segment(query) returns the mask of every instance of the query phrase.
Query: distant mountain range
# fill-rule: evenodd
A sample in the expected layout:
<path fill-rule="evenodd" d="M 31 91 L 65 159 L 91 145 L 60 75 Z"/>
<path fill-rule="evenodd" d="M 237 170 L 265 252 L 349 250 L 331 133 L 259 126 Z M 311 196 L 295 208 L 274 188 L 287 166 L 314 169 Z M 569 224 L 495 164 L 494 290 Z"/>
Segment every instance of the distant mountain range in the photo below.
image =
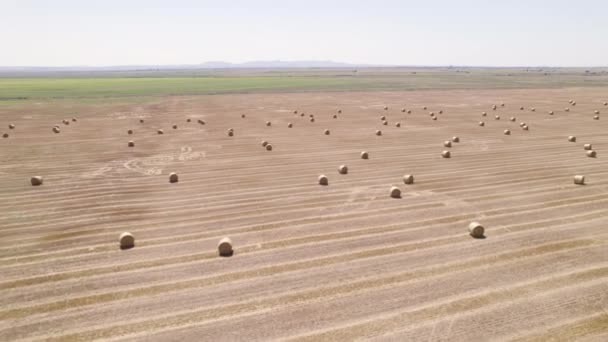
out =
<path fill-rule="evenodd" d="M 34 72 L 57 71 L 126 71 L 149 70 L 176 70 L 199 69 L 245 69 L 252 68 L 275 69 L 286 68 L 284 69 L 303 68 L 339 68 L 372 67 L 380 65 L 358 65 L 346 63 L 330 61 L 278 61 L 252 61 L 241 63 L 234 63 L 219 61 L 211 61 L 198 64 L 174 65 L 128 65 L 106 66 L 73 66 L 51 67 L 39 66 L 41 67 L 21 66 L 0 66 L 0 72 Z"/>

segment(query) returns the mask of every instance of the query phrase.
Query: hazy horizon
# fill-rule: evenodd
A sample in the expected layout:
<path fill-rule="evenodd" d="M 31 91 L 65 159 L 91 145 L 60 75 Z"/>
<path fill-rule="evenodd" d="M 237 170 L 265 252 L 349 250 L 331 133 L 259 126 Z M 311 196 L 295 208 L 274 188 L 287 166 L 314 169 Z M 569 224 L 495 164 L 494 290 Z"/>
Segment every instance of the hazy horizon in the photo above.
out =
<path fill-rule="evenodd" d="M 464 1 L 432 0 L 422 4 L 418 1 L 379 0 L 372 4 L 354 1 L 335 1 L 328 3 L 318 0 L 277 4 L 270 1 L 249 2 L 240 0 L 226 4 L 216 1 L 177 0 L 172 2 L 155 0 L 109 1 L 94 4 L 71 0 L 45 1 L 27 0 L 22 1 L 4 0 L 0 17 L 0 29 L 3 33 L 3 52 L 0 56 L 0 67 L 87 67 L 193 65 L 216 61 L 235 63 L 251 61 L 329 61 L 358 65 L 439 67 L 443 66 L 480 67 L 605 67 L 608 60 L 608 49 L 603 42 L 608 34 L 608 23 L 605 19 L 608 3 L 597 0 L 580 0 L 574 7 L 570 1 L 522 0 L 499 3 L 471 0 Z"/>

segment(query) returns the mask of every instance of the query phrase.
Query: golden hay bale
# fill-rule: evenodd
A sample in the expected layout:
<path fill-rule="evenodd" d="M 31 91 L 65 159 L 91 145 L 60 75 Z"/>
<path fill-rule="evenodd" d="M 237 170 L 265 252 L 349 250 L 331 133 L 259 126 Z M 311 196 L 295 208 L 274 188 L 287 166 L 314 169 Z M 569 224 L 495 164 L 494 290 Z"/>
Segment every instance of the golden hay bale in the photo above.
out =
<path fill-rule="evenodd" d="M 329 129 L 325 129 L 324 132 L 325 135 L 330 135 L 330 130 Z"/>
<path fill-rule="evenodd" d="M 460 142 L 460 138 L 457 136 L 453 136 L 451 140 L 452 140 L 452 142 L 458 143 Z"/>
<path fill-rule="evenodd" d="M 446 150 L 445 149 L 442 153 L 442 157 L 445 158 L 451 158 L 451 152 Z"/>
<path fill-rule="evenodd" d="M 535 112 L 535 108 L 533 106 L 531 109 L 532 112 Z"/>
<path fill-rule="evenodd" d="M 133 130 L 130 129 L 126 132 L 130 135 L 132 135 L 133 134 Z"/>
<path fill-rule="evenodd" d="M 133 248 L 135 244 L 134 243 L 134 236 L 129 232 L 123 232 L 119 237 L 119 245 L 121 249 L 126 249 Z"/>
<path fill-rule="evenodd" d="M 135 144 L 134 141 L 129 141 L 128 143 L 128 147 L 134 147 Z"/>
<path fill-rule="evenodd" d="M 402 107 L 401 112 L 406 112 L 406 110 L 407 109 L 403 108 Z"/>
<path fill-rule="evenodd" d="M 487 112 L 483 111 L 485 112 L 482 112 L 482 116 L 485 116 L 483 117 L 487 116 Z"/>
<path fill-rule="evenodd" d="M 314 114 L 310 114 L 309 117 L 312 117 L 310 118 L 314 117 Z"/>
<path fill-rule="evenodd" d="M 432 110 L 431 112 L 429 112 L 430 117 L 431 116 L 435 116 L 435 114 Z"/>
<path fill-rule="evenodd" d="M 567 106 L 564 110 L 565 112 L 569 112 L 570 110 Z"/>
<path fill-rule="evenodd" d="M 446 147 L 452 147 L 452 142 L 448 140 L 447 140 L 443 142 L 443 146 Z"/>
<path fill-rule="evenodd" d="M 393 185 L 390 189 L 390 193 L 389 193 L 391 198 L 401 198 L 401 191 L 398 187 L 394 186 Z"/>
<path fill-rule="evenodd" d="M 294 127 L 293 126 L 293 124 L 292 123 L 288 123 L 287 127 L 290 128 Z"/>
<path fill-rule="evenodd" d="M 310 118 L 309 122 L 310 121 L 311 122 L 315 122 L 315 120 L 314 117 Z"/>
<path fill-rule="evenodd" d="M 382 131 L 380 130 L 376 130 L 375 134 L 378 136 L 381 136 L 382 135 Z"/>
<path fill-rule="evenodd" d="M 14 129 L 15 127 L 15 125 L 13 124 L 9 124 L 8 127 L 10 129 Z"/>
<path fill-rule="evenodd" d="M 388 110 L 388 106 L 384 106 L 384 110 Z"/>
<path fill-rule="evenodd" d="M 500 120 L 500 116 L 499 115 L 495 115 L 495 120 Z"/>
<path fill-rule="evenodd" d="M 369 155 L 367 151 L 362 151 L 360 155 L 361 159 L 369 159 Z"/>
<path fill-rule="evenodd" d="M 526 123 L 524 122 L 520 122 L 519 126 L 520 124 L 520 127 L 526 126 Z"/>
<path fill-rule="evenodd" d="M 55 133 L 60 133 L 60 128 L 58 126 L 54 126 L 56 127 L 53 127 L 52 131 Z"/>
<path fill-rule="evenodd" d="M 511 117 L 510 120 L 510 121 L 515 122 L 516 120 L 516 118 L 515 117 Z"/>
<path fill-rule="evenodd" d="M 598 115 L 596 114 L 600 114 L 599 110 L 595 110 L 594 113 L 594 114 Z"/>
<path fill-rule="evenodd" d="M 576 142 L 576 137 L 574 136 L 569 136 L 568 139 L 569 142 Z"/>
<path fill-rule="evenodd" d="M 470 235 L 475 238 L 483 238 L 485 230 L 483 226 L 477 222 L 473 222 L 469 224 L 468 230 Z"/>
<path fill-rule="evenodd" d="M 178 127 L 175 123 L 172 127 L 173 129 L 177 129 Z"/>
<path fill-rule="evenodd" d="M 511 133 L 512 132 L 508 129 L 505 129 L 503 132 L 504 135 L 510 135 Z"/>
<path fill-rule="evenodd" d="M 395 125 L 397 128 L 401 127 L 401 126 L 400 122 L 396 122 Z"/>
<path fill-rule="evenodd" d="M 438 119 L 436 118 L 438 117 L 434 116 L 433 115 L 432 120 L 436 120 L 435 121 Z"/>
<path fill-rule="evenodd" d="M 226 257 L 232 256 L 234 252 L 233 248 L 233 244 L 231 239 L 227 237 L 223 237 L 218 243 L 217 247 L 219 256 Z"/>
<path fill-rule="evenodd" d="M 348 167 L 345 165 L 340 165 L 338 169 L 339 174 L 347 174 L 348 172 Z"/>
<path fill-rule="evenodd" d="M 170 173 L 169 177 L 169 181 L 170 183 L 174 183 L 178 182 L 179 178 L 177 174 L 173 172 L 171 173 Z"/>
<path fill-rule="evenodd" d="M 496 104 L 495 106 L 494 104 L 492 107 L 493 110 L 496 110 L 497 108 Z"/>
<path fill-rule="evenodd" d="M 321 175 L 318 177 L 318 181 L 319 185 L 327 186 L 328 184 L 328 179 L 325 175 Z"/>
<path fill-rule="evenodd" d="M 264 140 L 261 142 L 262 147 L 266 147 L 264 146 L 268 145 L 268 142 Z"/>
<path fill-rule="evenodd" d="M 384 115 L 380 117 L 381 122 L 382 121 L 386 121 L 386 115 L 385 117 Z"/>
<path fill-rule="evenodd" d="M 572 101 L 572 106 L 576 106 L 576 101 L 574 101 L 573 103 Z"/>
<path fill-rule="evenodd" d="M 548 114 L 550 115 L 554 115 L 554 111 L 549 111 Z"/>
<path fill-rule="evenodd" d="M 529 127 L 526 125 L 525 124 L 522 128 L 522 129 L 527 131 L 528 129 L 529 131 Z"/>
<path fill-rule="evenodd" d="M 204 125 L 207 123 L 203 120 L 198 120 L 199 124 Z"/>
<path fill-rule="evenodd" d="M 592 144 L 584 144 L 584 150 L 592 150 Z"/>
<path fill-rule="evenodd" d="M 479 122 L 479 126 L 483 127 L 484 125 L 485 127 L 485 122 L 481 121 Z"/>
<path fill-rule="evenodd" d="M 403 180 L 404 184 L 413 184 L 414 182 L 414 176 L 410 174 L 408 174 L 403 176 Z"/>
<path fill-rule="evenodd" d="M 157 134 L 161 135 L 159 134 L 164 134 L 164 131 L 162 129 L 158 129 L 157 132 Z"/>
<path fill-rule="evenodd" d="M 585 176 L 583 175 L 575 175 L 574 178 L 574 184 L 580 185 L 584 185 L 585 183 Z"/>
<path fill-rule="evenodd" d="M 571 104 L 573 101 L 571 98 L 568 102 Z"/>
<path fill-rule="evenodd" d="M 273 148 L 271 144 L 267 144 L 265 147 L 267 151 L 272 151 Z"/>
<path fill-rule="evenodd" d="M 597 154 L 596 151 L 592 150 L 590 150 L 586 152 L 587 157 L 596 158 Z"/>
<path fill-rule="evenodd" d="M 382 124 L 386 126 L 387 124 L 388 126 L 388 122 L 387 121 L 383 121 Z"/>
<path fill-rule="evenodd" d="M 43 178 L 40 176 L 32 176 L 30 180 L 32 186 L 39 186 L 43 184 Z"/>
<path fill-rule="evenodd" d="M 3 138 L 8 138 L 9 136 L 9 134 L 8 133 L 4 133 L 3 136 Z"/>
<path fill-rule="evenodd" d="M 271 122 L 270 121 L 266 121 L 266 126 L 271 126 Z"/>
<path fill-rule="evenodd" d="M 592 118 L 595 120 L 599 120 L 599 115 L 596 115 Z"/>
<path fill-rule="evenodd" d="M 64 119 L 63 121 L 64 125 L 68 125 L 71 123 L 69 121 Z"/>
<path fill-rule="evenodd" d="M 603 102 L 604 106 L 608 106 L 608 102 L 604 102 L 604 104 Z"/>

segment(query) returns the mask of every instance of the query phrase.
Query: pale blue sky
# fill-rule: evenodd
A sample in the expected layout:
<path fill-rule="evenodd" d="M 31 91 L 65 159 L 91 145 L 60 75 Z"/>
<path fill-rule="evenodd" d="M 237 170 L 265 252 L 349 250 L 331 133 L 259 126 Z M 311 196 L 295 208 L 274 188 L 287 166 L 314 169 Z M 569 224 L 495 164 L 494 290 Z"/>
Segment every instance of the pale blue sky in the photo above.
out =
<path fill-rule="evenodd" d="M 327 0 L 274 1 L 112 0 L 99 1 L 73 0 L 0 0 L 0 66 L 116 65 L 135 64 L 190 64 L 217 60 L 235 62 L 254 60 L 329 60 L 356 63 L 415 65 L 470 65 L 503 66 L 543 65 L 556 66 L 608 66 L 608 0 L 506 0 L 502 1 L 480 0 L 418 0 L 333 1 Z"/>

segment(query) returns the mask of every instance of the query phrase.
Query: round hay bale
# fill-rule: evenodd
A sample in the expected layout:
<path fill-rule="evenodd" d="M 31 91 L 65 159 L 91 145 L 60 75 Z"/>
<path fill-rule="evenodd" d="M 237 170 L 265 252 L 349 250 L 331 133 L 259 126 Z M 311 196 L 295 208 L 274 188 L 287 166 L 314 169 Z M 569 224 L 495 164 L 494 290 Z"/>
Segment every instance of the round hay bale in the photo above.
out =
<path fill-rule="evenodd" d="M 8 133 L 4 133 L 3 136 L 3 138 L 8 138 L 9 136 L 9 134 Z"/>
<path fill-rule="evenodd" d="M 438 117 L 434 116 L 433 115 L 432 120 L 436 120 L 435 121 L 438 119 L 436 118 Z"/>
<path fill-rule="evenodd" d="M 511 133 L 512 132 L 508 129 L 505 129 L 503 132 L 504 135 L 510 135 Z"/>
<path fill-rule="evenodd" d="M 485 122 L 481 121 L 479 122 L 479 126 L 483 127 L 484 125 L 485 127 Z"/>
<path fill-rule="evenodd" d="M 407 110 L 407 114 L 411 114 L 411 110 Z"/>
<path fill-rule="evenodd" d="M 338 169 L 339 174 L 347 174 L 348 172 L 348 167 L 345 165 L 340 165 Z"/>
<path fill-rule="evenodd" d="M 564 110 L 565 112 L 569 112 L 570 110 L 567 106 Z"/>
<path fill-rule="evenodd" d="M 410 174 L 408 174 L 403 176 L 403 180 L 404 184 L 413 184 L 414 182 L 414 176 Z"/>
<path fill-rule="evenodd" d="M 8 127 L 10 129 L 14 129 L 15 127 L 15 125 L 13 124 L 9 124 Z"/>
<path fill-rule="evenodd" d="M 527 131 L 528 129 L 529 131 L 529 127 L 526 125 L 525 124 L 522 128 L 522 129 Z"/>
<path fill-rule="evenodd" d="M 515 122 L 516 120 L 516 118 L 515 117 L 511 117 L 510 120 L 510 121 Z"/>
<path fill-rule="evenodd" d="M 604 102 L 603 104 L 604 106 L 608 106 L 608 102 Z"/>
<path fill-rule="evenodd" d="M 32 186 L 39 186 L 43 184 L 43 178 L 40 176 L 32 176 L 30 180 Z"/>
<path fill-rule="evenodd" d="M 533 106 L 531 109 L 532 112 L 535 112 L 535 108 Z"/>
<path fill-rule="evenodd" d="M 309 121 L 312 123 L 316 122 L 315 121 L 314 116 L 312 119 L 311 117 Z"/>
<path fill-rule="evenodd" d="M 270 127 L 271 126 L 271 122 L 270 121 L 266 121 L 266 126 Z"/>
<path fill-rule="evenodd" d="M 234 252 L 233 248 L 233 244 L 231 239 L 227 237 L 223 237 L 218 243 L 217 247 L 219 256 L 224 257 L 228 257 L 232 256 Z"/>
<path fill-rule="evenodd" d="M 229 137 L 230 137 L 234 136 L 234 132 L 231 130 L 230 129 L 227 133 Z"/>
<path fill-rule="evenodd" d="M 360 155 L 361 159 L 369 159 L 369 155 L 367 151 L 362 151 Z"/>
<path fill-rule="evenodd" d="M 526 123 L 524 122 L 520 122 L 519 126 L 520 124 L 520 127 L 526 126 Z"/>
<path fill-rule="evenodd" d="M 298 113 L 298 110 L 294 110 L 293 113 L 296 114 Z"/>
<path fill-rule="evenodd" d="M 188 118 L 187 117 L 186 122 L 190 123 L 192 121 L 190 120 L 192 119 Z"/>
<path fill-rule="evenodd" d="M 261 142 L 262 147 L 264 147 L 268 145 L 268 142 L 264 140 L 264 141 Z"/>
<path fill-rule="evenodd" d="M 487 112 L 482 112 L 482 116 L 485 116 L 483 117 L 487 116 Z"/>
<path fill-rule="evenodd" d="M 573 181 L 574 179 L 574 184 L 579 185 L 584 185 L 585 183 L 585 176 L 583 175 L 575 175 Z"/>
<path fill-rule="evenodd" d="M 520 110 L 524 110 L 524 107 L 522 106 L 521 105 Z"/>
<path fill-rule="evenodd" d="M 329 129 L 325 129 L 324 132 L 325 135 L 330 135 L 330 130 Z"/>
<path fill-rule="evenodd" d="M 333 116 L 334 119 L 337 119 L 338 117 L 335 113 Z"/>
<path fill-rule="evenodd" d="M 495 115 L 495 120 L 500 120 L 500 116 L 499 115 Z"/>
<path fill-rule="evenodd" d="M 164 134 L 164 131 L 162 129 L 158 129 L 157 132 L 157 134 L 162 135 L 160 134 Z"/>
<path fill-rule="evenodd" d="M 600 114 L 599 110 L 595 110 L 594 113 L 594 114 L 598 115 L 596 114 Z"/>
<path fill-rule="evenodd" d="M 128 147 L 134 147 L 135 144 L 134 141 L 129 141 L 128 143 Z"/>
<path fill-rule="evenodd" d="M 319 185 L 327 186 L 328 184 L 328 179 L 325 175 L 321 175 L 318 177 L 318 181 Z"/>
<path fill-rule="evenodd" d="M 584 150 L 592 150 L 592 144 L 584 144 Z"/>
<path fill-rule="evenodd" d="M 63 120 L 64 125 L 66 125 L 66 126 L 70 124 L 71 123 L 67 120 Z"/>
<path fill-rule="evenodd" d="M 309 117 L 312 117 L 310 118 L 314 117 L 314 114 L 310 114 Z"/>
<path fill-rule="evenodd" d="M 440 109 L 439 114 L 443 114 L 443 110 L 441 110 Z"/>
<path fill-rule="evenodd" d="M 429 112 L 430 117 L 431 116 L 435 116 L 435 114 L 432 110 L 431 112 Z"/>
<path fill-rule="evenodd" d="M 341 114 L 339 113 L 342 113 L 342 111 L 343 110 L 339 109 L 338 108 L 337 113 Z"/>
<path fill-rule="evenodd" d="M 442 153 L 442 157 L 445 158 L 451 158 L 451 152 L 447 150 L 444 150 Z"/>
<path fill-rule="evenodd" d="M 301 113 L 300 116 L 303 117 L 305 116 L 305 113 Z"/>
<path fill-rule="evenodd" d="M 554 111 L 549 111 L 548 114 L 550 115 L 554 115 Z"/>
<path fill-rule="evenodd" d="M 77 118 L 76 117 L 72 117 L 71 121 L 72 119 L 72 122 L 77 122 Z"/>
<path fill-rule="evenodd" d="M 398 187 L 394 186 L 393 185 L 390 189 L 390 193 L 389 193 L 391 198 L 401 198 L 401 191 Z"/>
<path fill-rule="evenodd" d="M 452 147 L 452 142 L 448 140 L 447 140 L 443 142 L 443 146 L 446 147 Z"/>
<path fill-rule="evenodd" d="M 496 104 L 495 106 L 494 104 L 492 107 L 493 110 L 496 110 L 497 108 Z"/>
<path fill-rule="evenodd" d="M 57 134 L 58 133 L 60 133 L 60 131 L 59 127 L 55 126 L 56 127 L 53 127 L 52 131 Z"/>
<path fill-rule="evenodd" d="M 382 124 L 386 126 L 387 124 L 388 126 L 388 122 L 387 121 L 383 121 Z"/>
<path fill-rule="evenodd" d="M 596 158 L 597 154 L 596 151 L 592 150 L 590 150 L 586 152 L 587 157 Z"/>
<path fill-rule="evenodd" d="M 178 127 L 175 123 L 172 127 L 173 129 L 177 129 Z"/>
<path fill-rule="evenodd" d="M 592 118 L 595 120 L 599 120 L 599 115 L 596 115 Z"/>
<path fill-rule="evenodd" d="M 140 119 L 139 121 L 140 123 L 144 123 L 144 119 Z M 199 121 L 200 123 L 200 120 Z"/>
<path fill-rule="evenodd" d="M 381 122 L 382 121 L 386 121 L 386 115 L 385 117 L 384 115 L 380 117 Z"/>
<path fill-rule="evenodd" d="M 568 139 L 569 142 L 576 142 L 576 137 L 574 136 L 569 136 Z"/>
<path fill-rule="evenodd" d="M 396 122 L 395 125 L 397 128 L 401 127 L 401 126 L 400 122 Z"/>
<path fill-rule="evenodd" d="M 576 101 L 574 101 L 573 103 L 572 101 L 572 106 L 576 106 Z"/>
<path fill-rule="evenodd" d="M 198 120 L 199 124 L 204 125 L 207 123 L 203 120 L 199 120 L 199 122 Z"/>
<path fill-rule="evenodd" d="M 170 172 L 169 178 L 169 182 L 172 183 L 176 183 L 180 180 L 177 178 L 179 178 L 177 174 L 173 172 L 171 174 Z"/>
<path fill-rule="evenodd" d="M 505 107 L 505 103 L 501 103 L 501 107 Z"/>
<path fill-rule="evenodd" d="M 568 102 L 571 104 L 573 101 L 571 98 Z"/>
<path fill-rule="evenodd" d="M 267 144 L 265 147 L 267 151 L 272 151 L 273 148 L 271 144 Z"/>
<path fill-rule="evenodd" d="M 457 136 L 453 136 L 451 140 L 453 141 L 451 142 L 459 143 L 460 141 L 459 137 Z"/>
<path fill-rule="evenodd" d="M 406 112 L 406 110 L 407 109 L 403 108 L 402 107 L 401 112 Z"/>
<path fill-rule="evenodd" d="M 375 133 L 377 136 L 381 136 L 382 135 L 382 131 L 380 130 L 376 130 Z"/>
<path fill-rule="evenodd" d="M 293 124 L 292 123 L 288 123 L 287 127 L 290 128 L 294 127 L 293 126 Z"/>
<path fill-rule="evenodd" d="M 247 116 L 245 114 L 241 114 L 241 118 L 245 118 Z"/>
<path fill-rule="evenodd" d="M 477 222 L 473 222 L 469 224 L 468 230 L 470 235 L 475 238 L 483 238 L 485 230 L 483 226 Z"/>
<path fill-rule="evenodd" d="M 133 134 L 133 130 L 129 129 L 127 133 L 129 134 L 127 135 L 132 135 Z"/>
<path fill-rule="evenodd" d="M 119 237 L 119 245 L 121 249 L 129 249 L 134 247 L 134 236 L 129 232 L 123 232 Z"/>
<path fill-rule="evenodd" d="M 388 110 L 388 106 L 384 106 L 384 110 Z"/>

